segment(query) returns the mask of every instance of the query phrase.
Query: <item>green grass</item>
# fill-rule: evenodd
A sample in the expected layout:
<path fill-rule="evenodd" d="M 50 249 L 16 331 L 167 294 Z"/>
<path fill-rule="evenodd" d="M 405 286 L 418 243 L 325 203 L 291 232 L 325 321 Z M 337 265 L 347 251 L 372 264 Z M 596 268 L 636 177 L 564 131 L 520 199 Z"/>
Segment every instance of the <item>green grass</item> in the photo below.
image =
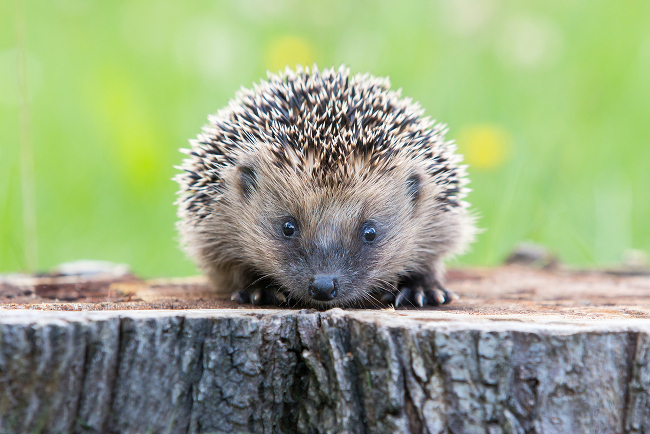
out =
<path fill-rule="evenodd" d="M 176 246 L 173 169 L 183 156 L 176 151 L 198 133 L 208 114 L 222 107 L 241 85 L 248 86 L 284 64 L 316 62 L 322 67 L 346 63 L 354 71 L 390 76 L 393 86 L 422 103 L 429 115 L 448 124 L 470 164 L 473 191 L 469 198 L 485 230 L 460 264 L 497 264 L 518 240 L 528 239 L 547 245 L 568 263 L 583 266 L 617 262 L 625 249 L 650 250 L 650 4 L 645 1 L 605 2 L 570 1 L 530 2 L 479 0 L 423 2 L 317 2 L 245 0 L 198 2 L 57 0 L 50 2 L 24 1 L 25 46 L 31 142 L 34 150 L 38 267 L 45 270 L 61 262 L 85 257 L 130 263 L 138 273 L 147 276 L 187 275 L 196 272 Z M 17 0 L 0 2 L 0 272 L 25 269 L 30 262 L 25 252 L 21 195 L 19 95 L 17 81 Z"/>

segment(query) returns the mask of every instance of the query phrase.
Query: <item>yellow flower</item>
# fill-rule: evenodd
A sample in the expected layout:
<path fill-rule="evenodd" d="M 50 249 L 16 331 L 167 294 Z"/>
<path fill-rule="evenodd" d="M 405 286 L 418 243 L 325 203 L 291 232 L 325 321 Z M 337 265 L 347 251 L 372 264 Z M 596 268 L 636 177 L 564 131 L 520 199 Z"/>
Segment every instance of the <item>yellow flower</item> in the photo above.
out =
<path fill-rule="evenodd" d="M 266 52 L 266 66 L 269 71 L 276 72 L 280 70 L 284 70 L 286 66 L 290 66 L 293 70 L 297 64 L 308 66 L 314 61 L 313 50 L 310 44 L 306 41 L 298 37 L 288 36 L 283 36 L 272 41 Z"/>
<path fill-rule="evenodd" d="M 478 124 L 466 127 L 461 130 L 457 140 L 460 152 L 465 154 L 465 160 L 470 166 L 478 168 L 491 169 L 499 167 L 506 163 L 510 156 L 511 146 L 511 136 L 504 128 L 497 125 L 483 124 Z"/>

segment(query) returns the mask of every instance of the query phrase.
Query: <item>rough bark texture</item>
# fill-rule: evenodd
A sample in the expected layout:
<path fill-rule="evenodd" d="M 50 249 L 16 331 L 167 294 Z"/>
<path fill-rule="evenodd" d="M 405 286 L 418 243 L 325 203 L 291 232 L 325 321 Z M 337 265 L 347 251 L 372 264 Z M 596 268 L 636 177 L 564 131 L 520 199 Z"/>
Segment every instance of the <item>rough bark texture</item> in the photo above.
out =
<path fill-rule="evenodd" d="M 521 322 L 451 319 L 423 312 L 346 312 L 336 309 L 327 312 L 225 309 L 204 311 L 92 312 L 5 312 L 0 319 L 0 433 L 48 432 L 167 433 L 395 433 L 639 433 L 650 432 L 650 321 L 646 320 L 525 324 Z"/>
<path fill-rule="evenodd" d="M 13 277 L 2 281 L 0 305 L 0 433 L 437 433 L 525 434 L 540 433 L 650 433 L 650 281 L 649 277 L 584 273 L 553 272 L 516 268 L 454 272 L 449 285 L 462 295 L 461 301 L 440 309 L 328 311 L 285 309 L 237 308 L 226 300 L 211 297 L 201 282 L 147 282 L 130 280 L 102 285 L 52 281 L 40 296 L 38 286 Z M 77 292 L 83 302 L 63 303 L 47 298 L 47 293 L 73 300 Z M 204 306 L 223 308 L 182 310 L 172 308 Z M 161 307 L 167 310 L 114 310 Z"/>

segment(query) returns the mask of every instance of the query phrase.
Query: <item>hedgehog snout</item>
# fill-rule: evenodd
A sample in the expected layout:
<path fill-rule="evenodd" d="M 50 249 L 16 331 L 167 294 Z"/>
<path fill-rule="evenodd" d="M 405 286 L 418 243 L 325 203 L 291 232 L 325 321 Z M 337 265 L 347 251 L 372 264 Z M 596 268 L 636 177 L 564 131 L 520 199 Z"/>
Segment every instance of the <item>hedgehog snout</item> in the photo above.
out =
<path fill-rule="evenodd" d="M 317 274 L 310 279 L 308 290 L 310 296 L 317 301 L 331 301 L 338 295 L 339 289 L 339 284 L 337 276 L 325 274 Z"/>

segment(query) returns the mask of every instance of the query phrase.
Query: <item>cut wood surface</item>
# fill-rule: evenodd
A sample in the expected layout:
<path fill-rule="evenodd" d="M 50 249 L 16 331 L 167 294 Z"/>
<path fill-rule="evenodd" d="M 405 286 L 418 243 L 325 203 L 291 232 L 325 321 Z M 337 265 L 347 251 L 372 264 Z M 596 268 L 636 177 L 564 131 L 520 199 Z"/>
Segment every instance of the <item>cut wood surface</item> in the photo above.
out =
<path fill-rule="evenodd" d="M 453 317 L 459 315 L 507 315 L 509 319 L 516 319 L 511 315 L 526 315 L 522 320 L 527 321 L 539 316 L 560 315 L 559 319 L 584 318 L 650 318 L 650 273 L 646 271 L 577 271 L 558 269 L 544 270 L 515 265 L 490 269 L 457 269 L 448 271 L 448 286 L 460 295 L 460 300 L 438 308 L 406 306 L 407 310 L 443 312 Z M 240 305 L 231 301 L 229 296 L 216 293 L 209 288 L 202 277 L 170 279 L 141 280 L 130 274 L 111 275 L 107 273 L 88 276 L 51 276 L 0 275 L 0 310 L 17 309 L 44 310 L 85 310 L 211 309 L 216 308 L 259 309 L 249 305 Z"/>
<path fill-rule="evenodd" d="M 412 309 L 311 310 L 286 308 L 268 309 L 239 306 L 209 290 L 200 279 L 143 281 L 129 275 L 83 277 L 57 276 L 3 276 L 0 280 L 0 433 L 46 432 L 111 433 L 386 433 L 650 433 L 650 276 L 630 273 L 577 272 L 508 266 L 495 269 L 452 270 L 448 284 L 462 299 L 442 308 Z"/>

